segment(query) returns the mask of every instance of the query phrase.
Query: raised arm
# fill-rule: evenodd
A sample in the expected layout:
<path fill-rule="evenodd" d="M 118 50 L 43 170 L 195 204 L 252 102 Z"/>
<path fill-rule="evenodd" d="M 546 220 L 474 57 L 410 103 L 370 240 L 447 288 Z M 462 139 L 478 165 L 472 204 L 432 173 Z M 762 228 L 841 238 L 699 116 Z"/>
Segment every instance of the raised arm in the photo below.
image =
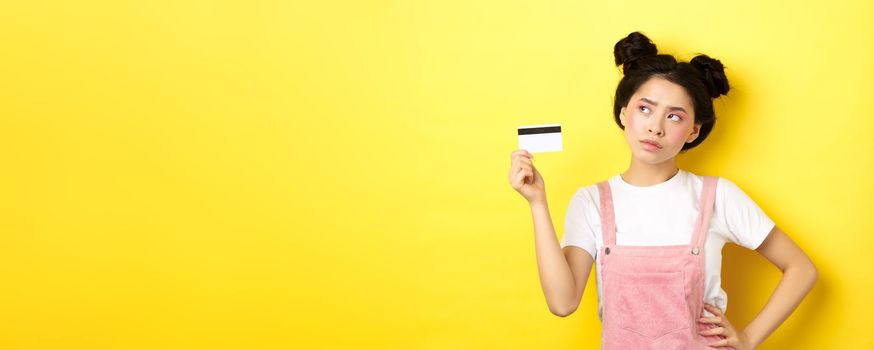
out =
<path fill-rule="evenodd" d="M 549 309 L 553 314 L 564 317 L 574 312 L 578 306 L 586 285 L 592 265 L 592 256 L 579 247 L 566 247 L 563 252 L 558 242 L 545 197 L 545 183 L 541 175 L 534 166 L 532 154 L 525 150 L 516 150 L 511 155 L 511 167 L 508 176 L 511 186 L 527 200 L 530 205 L 533 218 L 535 235 L 535 250 L 541 285 Z"/>
<path fill-rule="evenodd" d="M 564 317 L 573 313 L 578 307 L 586 286 L 588 278 L 592 268 L 593 258 L 589 253 L 579 247 L 569 246 L 562 249 L 558 242 L 545 200 L 543 202 L 531 202 L 531 208 L 534 221 L 535 237 L 535 249 L 541 286 L 549 308 L 552 313 L 558 316 Z"/>

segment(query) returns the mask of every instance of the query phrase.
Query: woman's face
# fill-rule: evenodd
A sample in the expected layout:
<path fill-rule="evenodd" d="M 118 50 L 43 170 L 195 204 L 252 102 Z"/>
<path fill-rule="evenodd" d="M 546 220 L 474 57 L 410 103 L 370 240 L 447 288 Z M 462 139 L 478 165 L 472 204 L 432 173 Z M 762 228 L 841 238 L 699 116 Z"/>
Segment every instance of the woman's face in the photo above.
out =
<path fill-rule="evenodd" d="M 634 157 L 641 161 L 652 164 L 657 164 L 673 158 L 679 153 L 685 143 L 692 142 L 696 139 L 701 125 L 694 124 L 694 113 L 692 100 L 683 87 L 660 77 L 653 77 L 643 84 L 631 97 L 627 106 L 622 108 L 620 114 L 620 119 L 624 129 L 625 136 Z M 648 144 L 642 141 L 654 141 L 657 145 Z"/>

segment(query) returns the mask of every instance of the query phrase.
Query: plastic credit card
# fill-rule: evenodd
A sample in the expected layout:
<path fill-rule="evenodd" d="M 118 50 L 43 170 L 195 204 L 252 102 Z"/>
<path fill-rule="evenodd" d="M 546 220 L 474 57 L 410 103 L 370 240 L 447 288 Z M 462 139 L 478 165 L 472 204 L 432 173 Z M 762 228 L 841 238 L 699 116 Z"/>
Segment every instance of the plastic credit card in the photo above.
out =
<path fill-rule="evenodd" d="M 546 124 L 544 125 L 538 125 L 522 126 L 518 127 L 518 137 L 519 149 L 524 149 L 531 153 L 544 152 L 555 152 L 562 151 L 562 140 L 560 124 Z"/>

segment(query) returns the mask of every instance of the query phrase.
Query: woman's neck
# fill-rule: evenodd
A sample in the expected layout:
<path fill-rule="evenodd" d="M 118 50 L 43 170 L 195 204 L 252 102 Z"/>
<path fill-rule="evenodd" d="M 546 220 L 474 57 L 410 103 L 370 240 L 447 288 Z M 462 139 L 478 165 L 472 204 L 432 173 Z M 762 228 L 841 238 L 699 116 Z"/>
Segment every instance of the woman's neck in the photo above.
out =
<path fill-rule="evenodd" d="M 650 186 L 665 182 L 677 174 L 679 170 L 676 165 L 675 158 L 658 164 L 651 164 L 640 162 L 633 158 L 628 169 L 620 175 L 625 182 L 633 185 L 643 187 Z"/>

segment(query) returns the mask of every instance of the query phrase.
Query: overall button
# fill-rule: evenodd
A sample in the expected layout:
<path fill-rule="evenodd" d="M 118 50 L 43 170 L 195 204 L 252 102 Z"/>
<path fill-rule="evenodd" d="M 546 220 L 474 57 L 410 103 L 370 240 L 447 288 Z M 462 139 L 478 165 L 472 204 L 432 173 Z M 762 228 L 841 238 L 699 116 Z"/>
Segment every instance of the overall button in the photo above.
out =
<path fill-rule="evenodd" d="M 605 254 L 608 255 L 610 254 L 610 249 L 611 248 L 607 247 L 605 249 Z"/>
<path fill-rule="evenodd" d="M 690 252 L 694 255 L 698 255 L 699 251 L 698 247 L 693 247 L 692 251 Z"/>

